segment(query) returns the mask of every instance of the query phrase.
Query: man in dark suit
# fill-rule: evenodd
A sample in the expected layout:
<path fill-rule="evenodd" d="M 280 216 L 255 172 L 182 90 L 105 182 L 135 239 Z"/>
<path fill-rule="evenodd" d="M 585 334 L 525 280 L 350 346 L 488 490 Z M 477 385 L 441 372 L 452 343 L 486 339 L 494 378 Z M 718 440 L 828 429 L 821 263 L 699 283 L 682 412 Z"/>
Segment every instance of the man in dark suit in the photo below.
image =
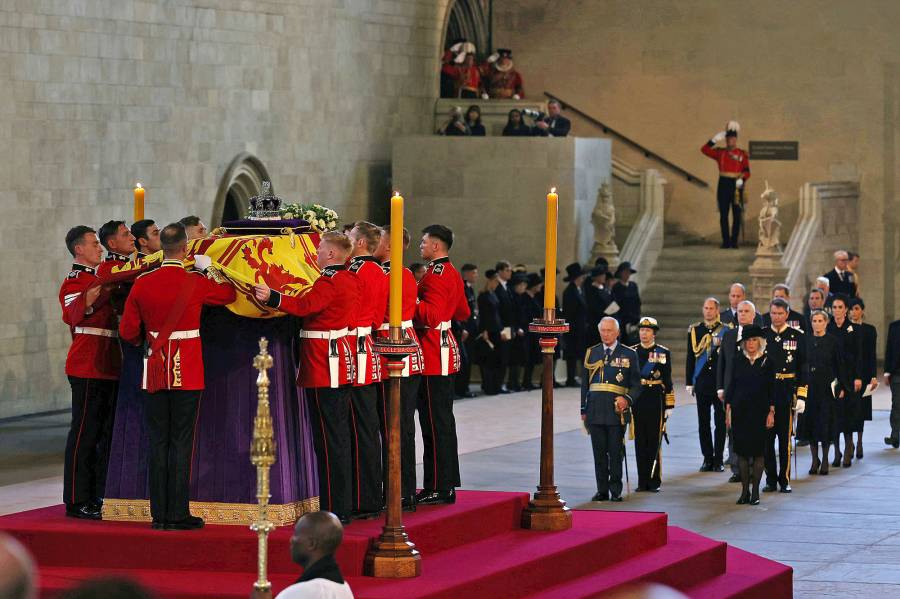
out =
<path fill-rule="evenodd" d="M 730 307 L 722 310 L 720 317 L 723 324 L 735 326 L 738 322 L 737 317 L 738 306 L 742 301 L 746 300 L 746 289 L 744 285 L 738 282 L 736 282 L 731 285 L 729 292 L 729 301 Z M 763 325 L 762 315 L 756 314 L 755 320 L 752 324 L 762 327 Z"/>
<path fill-rule="evenodd" d="M 509 285 L 513 273 L 509 261 L 502 260 L 497 262 L 495 268 L 499 282 L 494 294 L 498 297 L 501 326 L 500 339 L 497 349 L 500 362 L 498 375 L 501 383 L 500 393 L 509 393 L 507 385 L 503 384 L 505 380 L 509 363 L 510 349 L 512 335 L 516 321 L 516 310 L 512 290 Z"/>
<path fill-rule="evenodd" d="M 454 334 L 459 335 L 461 355 L 461 368 L 454 380 L 456 395 L 461 398 L 470 398 L 476 396 L 469 388 L 470 383 L 473 349 L 473 345 L 478 332 L 478 319 L 477 296 L 474 285 L 478 277 L 478 269 L 476 265 L 468 263 L 461 266 L 461 275 L 463 279 L 465 296 L 470 309 L 470 316 L 467 321 L 458 323 L 454 322 Z"/>
<path fill-rule="evenodd" d="M 892 393 L 892 405 L 890 415 L 891 435 L 884 439 L 885 443 L 896 448 L 900 447 L 900 319 L 891 323 L 888 330 L 884 363 L 884 373 L 885 381 Z"/>
<path fill-rule="evenodd" d="M 839 250 L 834 253 L 834 258 L 835 264 L 833 269 L 824 275 L 828 279 L 830 290 L 832 294 L 843 294 L 854 298 L 857 294 L 857 286 L 854 274 L 847 269 L 849 260 L 848 253 L 843 250 Z"/>
<path fill-rule="evenodd" d="M 561 105 L 559 101 L 555 99 L 551 99 L 548 103 L 548 112 L 543 118 L 536 120 L 533 131 L 535 136 L 552 137 L 566 137 L 570 131 L 571 125 L 570 120 L 560 114 L 561 109 Z"/>
<path fill-rule="evenodd" d="M 567 377 L 565 385 L 569 387 L 578 387 L 581 383 L 575 378 L 579 362 L 583 359 L 586 347 L 587 306 L 583 289 L 586 274 L 579 263 L 573 263 L 566 267 L 567 275 L 564 279 L 568 284 L 563 293 L 563 315 L 569 326 L 569 331 L 563 335 L 563 356 L 566 361 L 567 371 Z"/>

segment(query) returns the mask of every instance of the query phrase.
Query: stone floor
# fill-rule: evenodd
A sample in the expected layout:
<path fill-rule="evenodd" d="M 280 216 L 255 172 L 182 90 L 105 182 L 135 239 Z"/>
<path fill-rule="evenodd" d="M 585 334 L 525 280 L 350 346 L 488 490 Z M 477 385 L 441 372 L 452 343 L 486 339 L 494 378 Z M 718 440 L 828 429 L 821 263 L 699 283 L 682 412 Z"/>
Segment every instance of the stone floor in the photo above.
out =
<path fill-rule="evenodd" d="M 668 512 L 669 522 L 794 566 L 795 597 L 900 597 L 900 451 L 884 447 L 882 439 L 888 431 L 889 396 L 883 388 L 875 395 L 875 420 L 867 425 L 865 438 L 866 456 L 848 469 L 833 469 L 828 477 L 806 475 L 811 460 L 805 447 L 799 453 L 793 494 L 765 494 L 759 507 L 735 506 L 740 487 L 727 483 L 728 473 L 699 473 L 696 409 L 680 396 L 668 428 L 671 444 L 664 448 L 663 490 L 660 494 L 630 493 L 621 505 L 590 503 L 595 487 L 589 440 L 580 426 L 577 391 L 558 389 L 555 413 L 556 478 L 562 495 L 570 506 L 586 509 L 606 509 Z M 460 401 L 456 405 L 463 484 L 467 489 L 533 491 L 538 478 L 540 399 L 539 391 Z M 0 514 L 59 503 L 61 492 L 61 463 L 68 415 L 58 414 L 0 422 Z M 632 445 L 628 447 L 629 471 L 634 485 L 636 477 Z"/>

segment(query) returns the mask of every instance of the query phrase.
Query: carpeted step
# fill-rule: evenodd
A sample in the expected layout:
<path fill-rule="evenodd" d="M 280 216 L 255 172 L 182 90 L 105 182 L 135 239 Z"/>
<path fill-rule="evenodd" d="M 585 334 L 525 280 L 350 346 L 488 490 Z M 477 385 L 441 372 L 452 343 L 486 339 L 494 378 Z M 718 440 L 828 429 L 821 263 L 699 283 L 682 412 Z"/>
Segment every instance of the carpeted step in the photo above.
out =
<path fill-rule="evenodd" d="M 792 576 L 793 570 L 788 566 L 728 545 L 726 568 L 725 573 L 684 590 L 688 596 L 698 599 L 788 599 L 793 596 Z"/>
<path fill-rule="evenodd" d="M 644 553 L 614 566 L 598 570 L 588 575 L 547 588 L 527 597 L 527 599 L 586 599 L 600 597 L 609 592 L 635 582 L 664 584 L 681 590 L 700 583 L 725 572 L 727 545 L 677 527 L 669 527 L 667 545 Z"/>

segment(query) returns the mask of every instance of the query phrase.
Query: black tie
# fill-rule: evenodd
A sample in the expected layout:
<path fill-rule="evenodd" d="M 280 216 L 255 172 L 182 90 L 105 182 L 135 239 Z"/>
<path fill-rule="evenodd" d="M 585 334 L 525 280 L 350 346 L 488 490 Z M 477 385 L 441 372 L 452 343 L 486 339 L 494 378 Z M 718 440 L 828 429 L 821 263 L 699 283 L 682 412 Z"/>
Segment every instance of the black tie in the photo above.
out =
<path fill-rule="evenodd" d="M 608 362 L 610 361 L 611 355 L 611 350 L 610 348 L 606 348 L 605 353 L 605 361 Z"/>

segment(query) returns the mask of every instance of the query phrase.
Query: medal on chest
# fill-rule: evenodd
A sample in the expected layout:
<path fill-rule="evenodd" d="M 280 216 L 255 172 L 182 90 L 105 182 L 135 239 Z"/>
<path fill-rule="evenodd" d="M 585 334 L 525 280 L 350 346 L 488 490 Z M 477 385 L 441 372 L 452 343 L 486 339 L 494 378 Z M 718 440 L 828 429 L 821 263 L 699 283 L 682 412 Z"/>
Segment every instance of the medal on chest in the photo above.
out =
<path fill-rule="evenodd" d="M 620 372 L 618 372 L 615 378 L 616 378 L 617 381 L 621 383 L 624 379 L 624 377 L 622 373 Z"/>

